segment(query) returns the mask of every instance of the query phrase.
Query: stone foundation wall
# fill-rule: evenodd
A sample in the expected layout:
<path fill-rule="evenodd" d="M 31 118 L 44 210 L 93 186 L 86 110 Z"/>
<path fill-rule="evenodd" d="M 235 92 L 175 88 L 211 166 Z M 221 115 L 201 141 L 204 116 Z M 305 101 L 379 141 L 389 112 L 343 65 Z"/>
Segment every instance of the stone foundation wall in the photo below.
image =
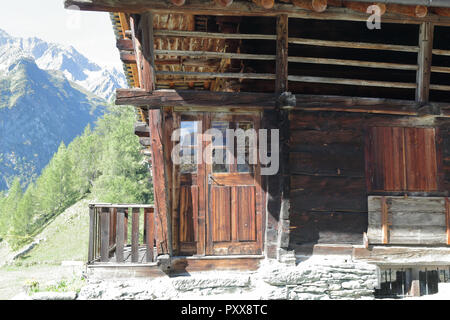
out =
<path fill-rule="evenodd" d="M 139 278 L 129 279 L 104 280 L 92 278 L 88 280 L 88 285 L 83 287 L 77 299 L 289 299 L 298 300 L 341 299 L 373 299 L 374 288 L 378 285 L 379 273 L 376 266 L 364 263 L 350 262 L 344 260 L 334 259 L 312 258 L 295 266 L 288 266 L 273 260 L 262 261 L 261 268 L 253 272 L 229 272 L 223 271 L 194 273 L 190 275 L 174 277 L 163 277 L 152 279 Z"/>

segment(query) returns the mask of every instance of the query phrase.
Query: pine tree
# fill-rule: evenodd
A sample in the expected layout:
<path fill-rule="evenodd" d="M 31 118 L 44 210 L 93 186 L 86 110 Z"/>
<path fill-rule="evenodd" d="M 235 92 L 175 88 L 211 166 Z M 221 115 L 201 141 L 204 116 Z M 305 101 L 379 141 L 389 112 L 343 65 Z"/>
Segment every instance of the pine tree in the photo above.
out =
<path fill-rule="evenodd" d="M 20 181 L 20 177 L 16 177 L 13 182 L 10 188 L 6 197 L 2 202 L 0 217 L 1 223 L 3 227 L 2 234 L 2 238 L 4 237 L 9 239 L 9 242 L 13 242 L 15 240 L 10 237 L 13 226 L 14 216 L 16 215 L 18 204 L 22 198 L 23 192 Z"/>

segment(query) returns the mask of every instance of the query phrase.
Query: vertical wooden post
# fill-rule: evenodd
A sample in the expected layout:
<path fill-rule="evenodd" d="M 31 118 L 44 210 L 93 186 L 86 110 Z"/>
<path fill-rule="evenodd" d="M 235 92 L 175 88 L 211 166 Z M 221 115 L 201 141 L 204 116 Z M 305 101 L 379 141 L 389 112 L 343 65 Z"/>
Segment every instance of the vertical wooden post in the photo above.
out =
<path fill-rule="evenodd" d="M 280 258 L 282 251 L 287 249 L 289 244 L 289 230 L 290 222 L 289 218 L 290 206 L 290 184 L 289 161 L 289 139 L 290 135 L 289 126 L 290 126 L 289 119 L 290 108 L 286 108 L 282 100 L 278 99 L 278 103 L 277 107 L 279 111 L 279 115 L 280 142 L 279 140 L 280 154 L 279 184 L 280 204 L 280 211 L 278 223 L 277 248 L 277 257 Z M 276 72 L 276 84 L 275 82 L 276 93 L 280 95 L 287 93 L 288 87 L 288 15 L 281 15 L 277 17 L 277 49 Z"/>
<path fill-rule="evenodd" d="M 385 196 L 382 196 L 381 199 L 381 216 L 382 236 L 382 243 L 384 244 L 388 244 L 389 242 L 388 227 L 389 229 L 388 222 L 388 209 L 386 200 Z"/>
<path fill-rule="evenodd" d="M 446 235 L 447 245 L 450 245 L 450 201 L 448 197 L 445 198 L 446 216 Z"/>
<path fill-rule="evenodd" d="M 139 76 L 139 81 L 141 89 L 150 92 L 154 90 L 154 72 L 153 65 L 154 67 L 153 42 L 153 16 L 150 12 L 144 14 L 131 16 L 130 24 L 132 33 L 132 38 L 134 46 L 137 67 Z"/>
<path fill-rule="evenodd" d="M 162 111 L 159 109 L 149 110 L 149 122 L 151 143 L 152 163 L 152 169 L 154 190 L 155 208 L 156 216 L 158 221 L 157 244 L 163 254 L 172 254 L 172 245 L 171 236 L 172 232 L 171 227 L 171 214 L 168 183 L 167 169 L 167 165 L 165 162 L 163 140 Z"/>
<path fill-rule="evenodd" d="M 416 101 L 420 103 L 425 103 L 429 101 L 429 95 L 431 72 L 433 43 L 434 25 L 429 22 L 423 22 L 420 26 L 419 43 L 418 64 L 418 68 L 416 78 L 417 85 L 416 94 Z"/>
<path fill-rule="evenodd" d="M 109 231 L 110 223 L 110 216 L 109 209 L 107 208 L 102 208 L 100 218 L 101 241 L 100 248 L 100 261 L 103 262 L 108 262 L 109 260 L 109 237 L 110 229 Z"/>
<path fill-rule="evenodd" d="M 124 218 L 125 213 L 123 208 L 119 208 L 117 211 L 117 215 L 116 234 L 116 261 L 121 264 L 124 260 Z"/>
<path fill-rule="evenodd" d="M 88 259 L 88 263 L 89 263 L 93 262 L 94 258 L 94 251 L 95 233 L 95 209 L 93 205 L 89 205 L 89 240 Z"/>
<path fill-rule="evenodd" d="M 129 227 L 128 220 L 128 214 L 129 210 L 127 207 L 124 211 L 124 245 L 127 245 L 128 243 L 128 225 Z"/>
<path fill-rule="evenodd" d="M 288 83 L 288 15 L 278 15 L 277 18 L 276 30 L 277 34 L 277 47 L 276 52 L 277 56 L 276 63 L 276 81 L 275 83 L 276 93 L 280 94 L 287 91 Z"/>
<path fill-rule="evenodd" d="M 145 208 L 146 230 L 146 261 L 149 262 L 153 262 L 154 258 L 154 251 L 153 253 L 154 248 L 155 226 L 154 222 L 155 218 L 154 214 L 154 210 L 149 208 Z"/>
<path fill-rule="evenodd" d="M 172 230 L 173 244 L 175 255 L 179 252 L 178 246 L 179 240 L 180 220 L 179 216 L 180 212 L 179 208 L 180 198 L 179 200 L 180 190 L 180 166 L 168 161 L 172 166 L 172 171 L 171 169 L 172 177 L 171 181 L 172 183 L 172 189 L 171 187 L 172 195 Z M 172 112 L 172 121 L 171 126 L 172 132 L 180 128 L 180 114 Z M 167 141 L 168 140 L 172 137 L 168 137 Z M 169 152 L 166 153 L 169 154 Z"/>
<path fill-rule="evenodd" d="M 133 208 L 132 211 L 132 233 L 131 237 L 132 245 L 131 259 L 133 263 L 137 263 L 139 260 L 139 250 L 138 252 L 139 246 L 139 217 L 140 209 L 138 208 Z"/>

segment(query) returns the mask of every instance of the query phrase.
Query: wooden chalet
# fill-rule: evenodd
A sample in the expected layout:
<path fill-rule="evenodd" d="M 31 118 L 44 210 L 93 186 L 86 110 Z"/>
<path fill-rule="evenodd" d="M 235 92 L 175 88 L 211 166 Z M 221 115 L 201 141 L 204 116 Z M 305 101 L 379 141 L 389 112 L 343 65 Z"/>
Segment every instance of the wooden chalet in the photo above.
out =
<path fill-rule="evenodd" d="M 100 204 L 92 205 L 89 266 L 120 269 L 131 274 L 153 274 L 147 266 L 157 265 L 173 272 L 218 269 L 254 269 L 262 259 L 283 259 L 293 253 L 300 259 L 314 254 L 342 254 L 390 268 L 450 268 L 450 2 L 443 0 L 342 1 L 336 0 L 65 0 L 65 7 L 76 6 L 82 10 L 111 12 L 117 37 L 117 44 L 131 87 L 117 90 L 116 105 L 136 105 L 140 119 L 135 131 L 151 154 L 155 206 Z M 280 129 L 280 167 L 276 175 L 261 175 L 262 165 L 174 165 L 170 157 L 174 144 L 170 136 L 176 128 L 187 128 L 201 136 L 209 128 Z M 369 28 L 367 8 L 375 4 L 379 7 L 381 29 Z M 194 153 L 207 148 L 211 141 L 196 139 L 183 145 Z"/>

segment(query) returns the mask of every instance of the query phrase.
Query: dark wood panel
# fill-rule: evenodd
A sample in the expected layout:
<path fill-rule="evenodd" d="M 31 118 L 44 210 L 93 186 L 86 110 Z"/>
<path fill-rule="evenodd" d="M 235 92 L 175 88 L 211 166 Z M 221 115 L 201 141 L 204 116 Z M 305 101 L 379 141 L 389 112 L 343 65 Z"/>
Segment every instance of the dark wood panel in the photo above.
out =
<path fill-rule="evenodd" d="M 232 192 L 238 197 L 235 199 L 237 206 L 237 220 L 238 224 L 237 228 L 238 232 L 238 237 L 239 241 L 256 241 L 256 223 L 255 190 L 255 186 L 243 186 L 241 187 L 235 187 L 236 191 Z"/>
<path fill-rule="evenodd" d="M 231 187 L 211 186 L 211 197 L 212 233 L 212 241 L 214 242 L 231 241 Z"/>
<path fill-rule="evenodd" d="M 180 242 L 191 242 L 195 241 L 195 219 L 198 215 L 198 198 L 198 186 L 181 186 L 180 191 Z"/>
<path fill-rule="evenodd" d="M 343 129 L 338 131 L 330 130 L 320 130 L 306 129 L 298 130 L 298 128 L 295 130 L 291 130 L 290 143 L 291 146 L 300 145 L 319 145 L 321 146 L 333 144 L 343 144 L 358 145 L 363 143 L 362 136 L 363 138 L 363 132 L 357 130 Z"/>
<path fill-rule="evenodd" d="M 313 212 L 311 211 L 298 214 L 291 214 L 290 247 L 294 249 L 298 246 L 313 243 L 342 244 L 362 244 L 363 238 L 363 234 L 367 229 L 367 213 L 362 212 L 358 213 L 341 212 L 337 213 L 323 212 Z"/>
<path fill-rule="evenodd" d="M 293 174 L 312 174 L 354 176 L 361 177 L 365 176 L 365 170 L 364 153 L 361 149 L 361 152 L 345 155 L 325 153 L 292 152 L 289 159 L 290 165 L 290 172 Z"/>

